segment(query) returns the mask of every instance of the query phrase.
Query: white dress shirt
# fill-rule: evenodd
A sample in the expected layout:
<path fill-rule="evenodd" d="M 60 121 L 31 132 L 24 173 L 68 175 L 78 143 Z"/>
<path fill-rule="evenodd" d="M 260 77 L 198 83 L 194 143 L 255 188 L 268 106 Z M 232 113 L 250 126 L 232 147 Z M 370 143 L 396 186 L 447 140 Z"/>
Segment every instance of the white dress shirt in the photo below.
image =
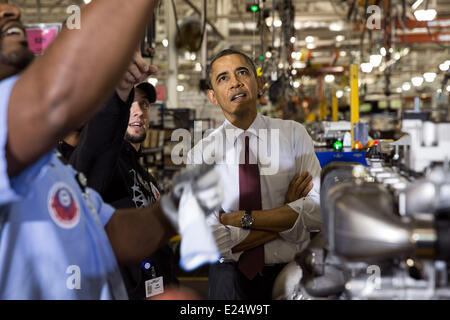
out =
<path fill-rule="evenodd" d="M 271 118 L 258 114 L 251 126 L 245 131 L 234 126 L 227 120 L 218 128 L 197 144 L 189 153 L 187 157 L 187 165 L 193 165 L 203 163 L 216 163 L 215 169 L 219 172 L 222 179 L 224 190 L 224 199 L 222 208 L 226 214 L 239 210 L 239 159 L 243 159 L 244 137 L 249 135 L 250 163 L 259 163 L 262 206 L 263 210 L 279 208 L 284 205 L 285 196 L 292 178 L 298 173 L 308 171 L 312 175 L 314 187 L 305 198 L 301 198 L 288 204 L 292 209 L 298 213 L 298 217 L 292 228 L 279 233 L 279 238 L 265 243 L 265 264 L 286 263 L 292 261 L 296 253 L 301 251 L 308 245 L 310 237 L 310 231 L 320 230 L 321 224 L 320 201 L 319 191 L 321 167 L 315 154 L 312 140 L 303 126 L 299 123 L 294 121 Z M 232 253 L 231 249 L 245 239 L 251 231 L 237 227 L 227 226 L 220 223 L 218 212 L 209 216 L 207 220 L 211 228 L 222 256 L 226 260 L 238 261 L 239 257 L 242 252 Z"/>

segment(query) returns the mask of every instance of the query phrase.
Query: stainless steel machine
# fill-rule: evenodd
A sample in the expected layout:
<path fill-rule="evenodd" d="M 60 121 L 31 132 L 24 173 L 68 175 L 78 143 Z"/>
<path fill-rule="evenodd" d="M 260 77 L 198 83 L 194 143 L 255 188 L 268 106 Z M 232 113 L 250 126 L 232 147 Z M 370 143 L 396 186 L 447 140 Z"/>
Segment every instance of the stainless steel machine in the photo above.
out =
<path fill-rule="evenodd" d="M 274 299 L 450 299 L 449 271 L 450 251 L 450 123 L 435 123 L 416 120 L 404 120 L 402 125 L 403 137 L 392 143 L 381 143 L 367 151 L 367 167 L 354 163 L 332 163 L 323 168 L 321 179 L 321 205 L 323 224 L 322 232 L 311 240 L 309 247 L 297 255 L 295 260 L 283 270 L 275 283 L 273 294 Z"/>

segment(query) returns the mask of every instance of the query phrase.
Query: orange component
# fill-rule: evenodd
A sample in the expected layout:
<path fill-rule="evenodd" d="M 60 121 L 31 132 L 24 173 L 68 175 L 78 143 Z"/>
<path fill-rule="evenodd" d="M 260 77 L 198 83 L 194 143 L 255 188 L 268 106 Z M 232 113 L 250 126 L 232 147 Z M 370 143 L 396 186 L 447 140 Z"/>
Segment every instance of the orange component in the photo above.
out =
<path fill-rule="evenodd" d="M 354 148 L 357 150 L 359 150 L 363 148 L 362 144 L 358 141 L 356 143 L 355 141 Z"/>

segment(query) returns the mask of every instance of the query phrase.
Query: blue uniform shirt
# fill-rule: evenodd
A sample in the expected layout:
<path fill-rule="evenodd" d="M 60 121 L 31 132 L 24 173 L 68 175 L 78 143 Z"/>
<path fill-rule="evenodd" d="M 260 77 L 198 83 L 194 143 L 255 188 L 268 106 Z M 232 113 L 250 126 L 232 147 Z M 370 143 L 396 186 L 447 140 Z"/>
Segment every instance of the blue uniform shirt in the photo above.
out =
<path fill-rule="evenodd" d="M 87 188 L 85 193 L 75 178 L 76 172 L 69 166 L 64 165 L 52 151 L 13 179 L 8 179 L 4 154 L 6 139 L 6 111 L 10 92 L 17 78 L 10 78 L 0 83 L 0 151 L 0 200 L 0 299 L 127 299 L 127 295 L 115 257 L 104 228 L 111 217 L 115 209 L 103 202 L 101 198 L 94 190 Z"/>

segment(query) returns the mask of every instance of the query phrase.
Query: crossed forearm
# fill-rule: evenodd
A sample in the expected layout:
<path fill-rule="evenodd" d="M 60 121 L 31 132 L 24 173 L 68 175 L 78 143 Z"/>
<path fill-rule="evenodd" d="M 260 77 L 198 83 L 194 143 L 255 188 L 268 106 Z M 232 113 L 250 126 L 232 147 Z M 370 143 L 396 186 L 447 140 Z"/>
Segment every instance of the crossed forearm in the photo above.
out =
<path fill-rule="evenodd" d="M 293 227 L 298 217 L 298 213 L 291 209 L 289 206 L 286 205 L 275 209 L 265 210 L 256 210 L 252 212 L 254 219 L 251 229 L 256 230 L 274 232 L 282 232 L 288 230 Z M 229 225 L 237 227 L 241 227 L 241 218 L 245 211 L 237 211 L 227 214 L 222 214 L 220 220 L 225 225 Z"/>
<path fill-rule="evenodd" d="M 242 251 L 251 249 L 258 246 L 266 243 L 277 238 L 278 238 L 278 233 L 268 231 L 252 230 L 250 233 L 243 241 L 232 248 L 232 252 L 234 253 Z"/>
<path fill-rule="evenodd" d="M 288 206 L 284 206 L 275 209 L 267 210 L 260 210 L 252 211 L 254 221 L 252 225 L 250 234 L 240 243 L 232 248 L 232 253 L 250 249 L 273 240 L 279 237 L 278 233 L 292 228 L 299 215 Z M 222 214 L 220 219 L 223 224 L 241 228 L 241 219 L 245 211 L 237 211 L 227 214 Z"/>

